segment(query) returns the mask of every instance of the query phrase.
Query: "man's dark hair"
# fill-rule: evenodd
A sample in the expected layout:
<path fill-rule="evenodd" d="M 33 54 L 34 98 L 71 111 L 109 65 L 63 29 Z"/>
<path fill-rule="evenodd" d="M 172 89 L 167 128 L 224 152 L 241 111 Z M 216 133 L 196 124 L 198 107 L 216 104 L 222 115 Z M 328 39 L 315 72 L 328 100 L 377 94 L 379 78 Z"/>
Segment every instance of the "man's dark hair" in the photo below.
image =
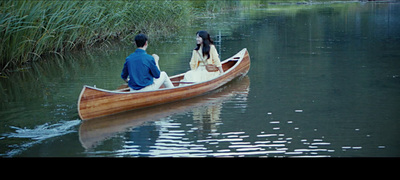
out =
<path fill-rule="evenodd" d="M 135 41 L 136 45 L 138 48 L 143 47 L 148 39 L 146 35 L 144 34 L 139 34 L 135 36 Z"/>

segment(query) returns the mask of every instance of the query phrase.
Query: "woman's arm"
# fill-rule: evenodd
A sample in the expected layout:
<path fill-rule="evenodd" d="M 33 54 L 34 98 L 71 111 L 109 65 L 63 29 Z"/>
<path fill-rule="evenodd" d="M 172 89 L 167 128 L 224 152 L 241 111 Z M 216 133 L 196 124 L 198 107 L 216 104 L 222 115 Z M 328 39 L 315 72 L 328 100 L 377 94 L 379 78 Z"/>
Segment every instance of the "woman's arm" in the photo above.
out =
<path fill-rule="evenodd" d="M 197 57 L 196 50 L 193 50 L 191 59 L 190 64 L 191 71 L 192 70 L 196 69 L 198 64 L 198 61 L 196 57 Z"/>
<path fill-rule="evenodd" d="M 213 59 L 214 66 L 215 64 L 219 69 L 220 73 L 224 73 L 221 62 L 220 63 L 219 55 L 214 45 L 211 45 L 210 50 L 210 54 Z"/>

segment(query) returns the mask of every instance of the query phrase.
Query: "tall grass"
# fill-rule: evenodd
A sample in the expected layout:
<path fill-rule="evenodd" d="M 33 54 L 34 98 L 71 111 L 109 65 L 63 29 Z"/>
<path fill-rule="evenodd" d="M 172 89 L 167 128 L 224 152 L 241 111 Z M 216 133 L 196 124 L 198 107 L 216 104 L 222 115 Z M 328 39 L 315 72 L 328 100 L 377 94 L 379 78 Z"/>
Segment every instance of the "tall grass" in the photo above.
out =
<path fill-rule="evenodd" d="M 245 7 L 249 8 L 267 4 L 273 2 L 288 2 L 288 0 L 235 0 L 231 1 L 225 0 L 221 1 L 213 0 L 190 0 L 186 1 L 180 0 L 92 0 L 88 1 L 78 0 L 0 0 L 0 78 L 2 73 L 19 67 L 29 61 L 34 61 L 50 54 L 62 55 L 66 51 L 88 48 L 98 45 L 106 45 L 115 40 L 131 43 L 134 35 L 140 32 L 146 33 L 151 38 L 163 37 L 177 31 L 180 27 L 189 25 L 191 21 L 198 17 L 213 15 L 221 11 Z M 310 0 L 292 0 L 302 2 L 307 2 Z M 316 1 L 329 1 L 327 0 L 312 0 Z"/>
<path fill-rule="evenodd" d="M 53 54 L 61 55 L 65 51 L 90 47 L 117 39 L 121 41 L 131 41 L 134 35 L 140 32 L 146 33 L 153 38 L 165 34 L 187 24 L 191 15 L 191 6 L 185 1 L 84 1 L 75 0 L 61 1 L 53 1 L 7 0 L 5 1 L 0 1 L 0 71 L 20 66 L 26 62 L 41 59 L 44 55 Z"/>

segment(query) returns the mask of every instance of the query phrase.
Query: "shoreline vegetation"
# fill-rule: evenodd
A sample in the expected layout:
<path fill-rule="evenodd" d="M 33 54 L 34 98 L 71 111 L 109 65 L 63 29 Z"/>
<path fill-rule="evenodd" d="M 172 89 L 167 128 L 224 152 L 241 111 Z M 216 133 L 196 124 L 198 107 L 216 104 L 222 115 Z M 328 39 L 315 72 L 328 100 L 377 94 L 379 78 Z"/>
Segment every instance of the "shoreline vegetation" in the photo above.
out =
<path fill-rule="evenodd" d="M 27 64 L 44 58 L 50 55 L 62 56 L 66 52 L 88 50 L 93 48 L 106 46 L 118 42 L 130 44 L 137 33 L 145 33 L 154 40 L 161 39 L 168 36 L 191 24 L 197 18 L 206 16 L 210 13 L 216 13 L 241 8 L 265 7 L 266 5 L 285 4 L 305 4 L 331 2 L 327 0 L 299 0 L 295 1 L 273 0 L 255 0 L 251 1 L 245 0 L 225 1 L 205 0 L 173 1 L 169 0 L 157 1 L 141 0 L 133 1 L 126 0 L 112 1 L 81 1 L 77 0 L 65 1 L 55 1 L 7 0 L 0 3 L 0 77 L 6 78 L 9 73 L 17 71 Z"/>
<path fill-rule="evenodd" d="M 35 61 L 41 59 L 47 55 L 55 54 L 61 56 L 66 51 L 89 49 L 107 43 L 112 43 L 112 41 L 127 41 L 132 39 L 134 35 L 140 32 L 149 34 L 149 35 L 166 33 L 185 25 L 189 20 L 191 8 L 186 1 L 82 1 L 75 0 L 67 1 L 52 1 L 8 0 L 6 1 L 0 1 L 0 55 L 0 72 L 9 71 L 31 61 Z"/>

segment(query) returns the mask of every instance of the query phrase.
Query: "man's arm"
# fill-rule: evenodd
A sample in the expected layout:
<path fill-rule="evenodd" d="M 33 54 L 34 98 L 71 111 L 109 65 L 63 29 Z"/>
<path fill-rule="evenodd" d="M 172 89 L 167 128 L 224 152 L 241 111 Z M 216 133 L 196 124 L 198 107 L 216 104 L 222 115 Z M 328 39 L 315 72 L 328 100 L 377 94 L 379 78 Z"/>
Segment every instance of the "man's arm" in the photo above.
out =
<path fill-rule="evenodd" d="M 150 62 L 150 71 L 153 77 L 155 78 L 159 78 L 160 76 L 160 69 L 158 64 L 159 58 L 157 55 L 153 54 L 152 56 L 152 60 Z"/>
<path fill-rule="evenodd" d="M 125 62 L 124 65 L 121 75 L 121 78 L 126 82 L 128 82 L 128 78 L 127 80 L 129 74 L 127 64 L 127 62 Z"/>

